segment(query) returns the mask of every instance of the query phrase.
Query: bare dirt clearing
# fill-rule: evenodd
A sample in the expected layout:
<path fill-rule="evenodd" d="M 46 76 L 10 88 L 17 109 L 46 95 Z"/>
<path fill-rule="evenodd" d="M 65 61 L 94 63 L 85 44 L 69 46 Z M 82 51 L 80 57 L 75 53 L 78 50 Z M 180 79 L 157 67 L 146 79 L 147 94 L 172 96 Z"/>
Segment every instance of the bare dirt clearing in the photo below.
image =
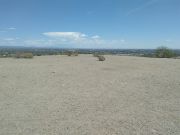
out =
<path fill-rule="evenodd" d="M 0 59 L 0 135 L 76 135 L 113 135 L 117 134 L 122 135 L 180 135 L 180 60 L 176 59 L 161 59 L 119 56 L 106 56 L 106 61 L 100 62 L 94 57 L 87 55 L 81 55 L 77 57 L 57 56 L 48 56 L 34 57 L 34 59 L 20 59 L 4 58 Z"/>

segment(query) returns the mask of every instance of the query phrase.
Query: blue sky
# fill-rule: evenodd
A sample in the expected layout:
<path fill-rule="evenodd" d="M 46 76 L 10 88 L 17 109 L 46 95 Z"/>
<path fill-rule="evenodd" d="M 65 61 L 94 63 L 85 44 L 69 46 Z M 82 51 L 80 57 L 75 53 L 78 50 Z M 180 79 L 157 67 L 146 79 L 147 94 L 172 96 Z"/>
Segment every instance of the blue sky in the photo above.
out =
<path fill-rule="evenodd" d="M 172 48 L 180 48 L 180 0 L 0 0 L 0 46 L 24 46 L 47 47 L 84 48 L 155 48 L 163 45 Z"/>

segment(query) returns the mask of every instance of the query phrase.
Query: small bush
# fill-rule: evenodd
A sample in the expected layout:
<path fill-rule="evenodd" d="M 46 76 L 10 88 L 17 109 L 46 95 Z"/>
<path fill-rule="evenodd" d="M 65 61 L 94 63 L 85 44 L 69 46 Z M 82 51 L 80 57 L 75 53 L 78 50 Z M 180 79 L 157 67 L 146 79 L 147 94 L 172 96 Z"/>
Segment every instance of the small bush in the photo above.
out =
<path fill-rule="evenodd" d="M 99 55 L 97 56 L 99 61 L 105 61 L 105 57 L 101 55 Z"/>
<path fill-rule="evenodd" d="M 71 56 L 73 54 L 70 52 L 65 53 L 68 55 L 66 56 Z"/>
<path fill-rule="evenodd" d="M 16 58 L 27 58 L 28 59 L 33 58 L 33 54 L 31 53 L 17 53 L 13 56 Z"/>
<path fill-rule="evenodd" d="M 158 58 L 171 58 L 176 56 L 176 54 L 170 49 L 166 47 L 161 46 L 163 47 L 158 47 L 155 52 L 155 56 Z"/>
<path fill-rule="evenodd" d="M 36 54 L 36 56 L 42 56 L 42 54 Z"/>

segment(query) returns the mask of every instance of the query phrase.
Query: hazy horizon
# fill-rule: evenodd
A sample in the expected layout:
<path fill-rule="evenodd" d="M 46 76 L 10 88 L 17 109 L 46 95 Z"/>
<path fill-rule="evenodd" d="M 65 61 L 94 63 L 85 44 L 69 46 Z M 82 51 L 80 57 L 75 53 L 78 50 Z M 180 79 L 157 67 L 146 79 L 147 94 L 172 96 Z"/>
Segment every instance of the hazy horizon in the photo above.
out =
<path fill-rule="evenodd" d="M 111 1 L 107 0 L 101 0 L 97 1 L 93 0 L 75 0 L 77 1 L 69 0 L 39 0 L 37 1 L 33 0 L 29 1 L 21 0 L 16 0 L 12 1 L 8 0 L 0 0 L 0 16 L 1 20 L 0 25 L 0 46 L 15 46 L 30 47 L 63 48 L 102 49 L 154 49 L 160 46 L 166 46 L 173 49 L 180 49 L 180 6 L 180 1 L 176 0 L 138 0 L 134 1 L 128 0 L 115 0 Z"/>

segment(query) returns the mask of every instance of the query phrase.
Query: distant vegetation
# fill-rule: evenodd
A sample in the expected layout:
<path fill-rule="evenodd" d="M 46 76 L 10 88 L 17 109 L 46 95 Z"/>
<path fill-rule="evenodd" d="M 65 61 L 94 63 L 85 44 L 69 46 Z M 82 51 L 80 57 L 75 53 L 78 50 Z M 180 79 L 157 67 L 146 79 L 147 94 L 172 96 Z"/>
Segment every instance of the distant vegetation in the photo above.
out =
<path fill-rule="evenodd" d="M 158 47 L 155 52 L 155 56 L 158 58 L 169 58 L 176 57 L 176 53 L 172 50 L 166 47 L 162 46 L 163 47 Z"/>
<path fill-rule="evenodd" d="M 51 48 L 40 48 L 22 47 L 11 47 L 1 46 L 0 49 L 0 58 L 13 57 L 18 53 L 32 53 L 34 57 L 35 56 L 52 55 L 63 55 L 74 56 L 78 56 L 78 54 L 93 54 L 94 57 L 96 57 L 100 55 L 120 55 L 131 56 L 150 57 L 156 57 L 160 58 L 164 57 L 168 57 L 168 58 L 173 56 L 173 58 L 175 53 L 178 56 L 180 56 L 180 50 L 171 50 L 165 47 L 161 47 L 157 49 L 69 49 Z"/>
<path fill-rule="evenodd" d="M 17 53 L 13 56 L 16 58 L 24 58 L 29 59 L 33 58 L 33 54 L 31 53 Z"/>

